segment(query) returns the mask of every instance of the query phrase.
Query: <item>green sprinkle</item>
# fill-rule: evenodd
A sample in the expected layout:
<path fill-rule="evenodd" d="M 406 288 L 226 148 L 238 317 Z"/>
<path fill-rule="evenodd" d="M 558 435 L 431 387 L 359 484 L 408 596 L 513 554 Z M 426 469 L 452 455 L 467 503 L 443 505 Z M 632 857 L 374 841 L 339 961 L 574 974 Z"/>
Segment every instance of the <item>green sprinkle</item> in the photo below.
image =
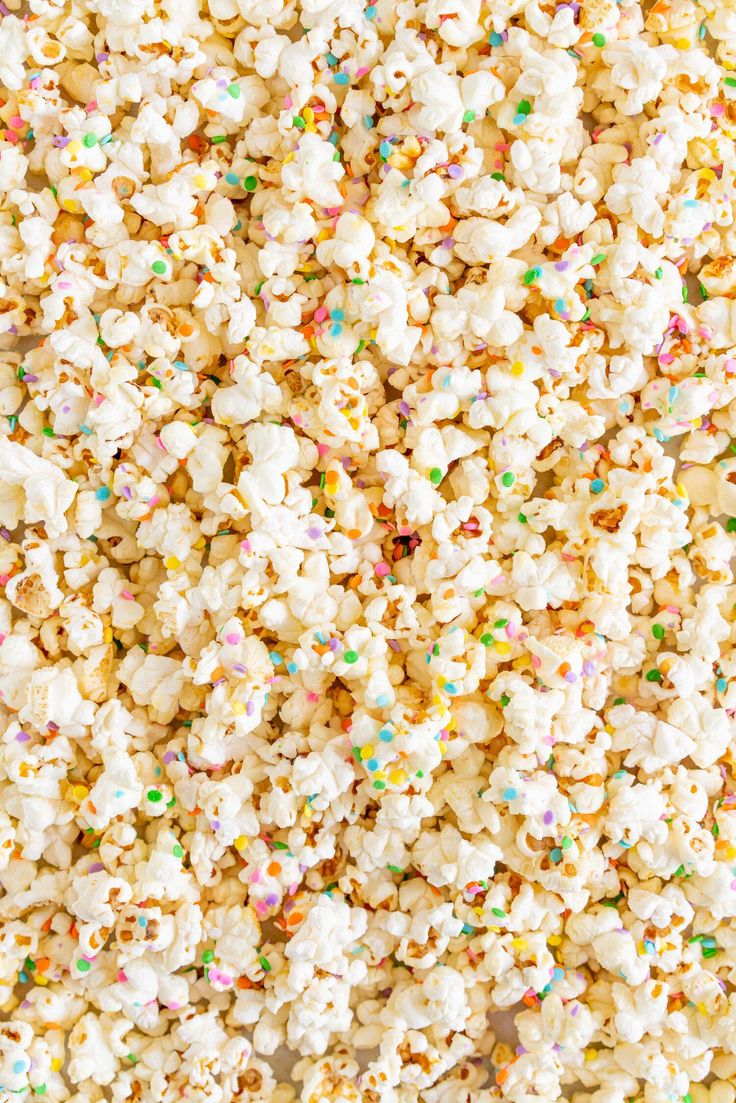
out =
<path fill-rule="evenodd" d="M 179 858 L 183 858 L 183 848 L 177 843 L 173 848 L 172 852 L 175 857 Z"/>
<path fill-rule="evenodd" d="M 654 638 L 658 640 L 662 640 L 665 634 L 665 630 L 663 626 L 659 624 L 654 624 L 651 629 L 652 634 Z"/>
<path fill-rule="evenodd" d="M 601 263 L 607 259 L 607 254 L 603 253 L 599 253 L 594 256 L 590 261 L 591 265 L 596 265 Z"/>
<path fill-rule="evenodd" d="M 538 277 L 539 273 L 539 268 L 531 268 L 524 274 L 523 278 L 523 282 L 526 286 L 530 286 Z"/>
<path fill-rule="evenodd" d="M 240 98 L 241 93 L 241 89 L 239 85 L 235 83 L 231 83 L 227 88 L 227 93 L 234 99 Z"/>
<path fill-rule="evenodd" d="M 133 1064 L 138 1063 L 139 1058 L 131 1052 L 126 1055 L 126 1058 Z"/>
<path fill-rule="evenodd" d="M 82 142 L 85 148 L 90 148 L 94 147 L 97 143 L 97 137 L 92 133 L 88 133 L 83 137 Z"/>
<path fill-rule="evenodd" d="M 512 486 L 515 481 L 515 475 L 511 472 L 505 472 L 502 477 L 502 484 L 506 487 Z"/>
<path fill-rule="evenodd" d="M 727 520 L 726 528 L 729 533 L 736 531 L 736 517 L 732 517 Z"/>
<path fill-rule="evenodd" d="M 563 849 L 567 849 L 571 848 L 572 844 L 572 840 L 569 836 L 564 836 L 561 841 L 561 845 Z"/>
<path fill-rule="evenodd" d="M 165 274 L 167 266 L 165 262 L 161 260 L 155 260 L 151 266 L 151 270 L 156 274 Z"/>
<path fill-rule="evenodd" d="M 54 437 L 55 435 L 54 430 L 50 427 L 44 427 L 42 431 L 43 434 L 48 437 Z"/>
<path fill-rule="evenodd" d="M 661 672 L 657 669 L 651 669 L 645 676 L 647 681 L 652 682 L 662 682 L 662 676 Z"/>
<path fill-rule="evenodd" d="M 212 144 L 221 144 L 227 140 L 227 135 L 214 135 L 210 140 Z"/>
<path fill-rule="evenodd" d="M 352 650 L 347 650 L 343 657 L 345 662 L 352 665 L 358 661 L 359 657 L 358 653 Z"/>
<path fill-rule="evenodd" d="M 526 516 L 522 513 L 517 514 L 517 521 L 522 524 L 526 524 L 528 520 Z"/>
<path fill-rule="evenodd" d="M 688 303 L 688 290 L 687 286 L 683 281 L 682 288 L 682 299 L 683 303 Z"/>
<path fill-rule="evenodd" d="M 510 702 L 510 697 L 506 694 L 502 694 L 500 699 L 500 703 L 502 707 L 506 707 Z"/>
<path fill-rule="evenodd" d="M 376 781 L 374 782 L 373 783 L 373 788 L 378 789 L 376 790 L 381 790 L 385 789 L 385 782 L 380 781 Z"/>
<path fill-rule="evenodd" d="M 387 869 L 395 873 L 402 873 L 404 872 L 402 868 L 394 865 L 389 865 L 388 864 Z"/>
<path fill-rule="evenodd" d="M 464 113 L 463 118 L 463 123 L 470 123 L 475 120 L 476 115 L 474 111 L 469 110 Z"/>
<path fill-rule="evenodd" d="M 162 793 L 155 789 L 150 789 L 147 794 L 147 798 L 150 802 L 155 803 L 162 801 Z"/>
<path fill-rule="evenodd" d="M 258 959 L 259 963 L 265 972 L 271 972 L 272 967 L 267 957 L 263 956 L 259 956 Z"/>
<path fill-rule="evenodd" d="M 488 633 L 484 633 L 480 638 L 480 642 L 486 647 L 492 646 L 495 642 L 494 637 Z"/>
<path fill-rule="evenodd" d="M 723 83 L 729 87 L 736 87 L 736 78 L 730 77 L 725 77 Z"/>
<path fill-rule="evenodd" d="M 706 302 L 710 297 L 708 292 L 704 285 L 700 282 L 699 287 L 701 298 Z"/>
<path fill-rule="evenodd" d="M 525 116 L 531 113 L 532 109 L 531 105 L 529 101 L 524 99 L 519 102 L 517 109 L 517 113 Z"/>
<path fill-rule="evenodd" d="M 91 968 L 91 963 L 82 958 L 78 960 L 76 964 L 79 971 L 83 973 L 87 973 Z"/>
<path fill-rule="evenodd" d="M 655 271 L 654 275 L 657 280 L 661 280 L 663 277 L 663 269 L 659 266 Z"/>
<path fill-rule="evenodd" d="M 257 186 L 258 181 L 255 176 L 248 176 L 244 178 L 243 185 L 246 191 L 251 192 L 255 190 Z"/>
<path fill-rule="evenodd" d="M 506 918 L 506 914 L 503 910 L 499 908 L 493 907 L 491 911 L 493 915 L 499 918 Z"/>
<path fill-rule="evenodd" d="M 431 482 L 435 485 L 439 484 L 442 480 L 443 476 L 441 469 L 435 467 L 430 470 L 429 474 L 429 478 Z"/>
<path fill-rule="evenodd" d="M 601 33 L 595 33 L 592 38 L 593 43 L 596 47 L 601 48 L 606 45 L 606 37 Z"/>
<path fill-rule="evenodd" d="M 46 1093 L 47 1087 L 45 1083 L 33 1088 L 34 1094 L 43 1095 Z"/>
<path fill-rule="evenodd" d="M 292 122 L 295 127 L 299 129 L 304 129 L 305 125 L 305 120 L 300 116 L 298 115 L 293 117 Z"/>

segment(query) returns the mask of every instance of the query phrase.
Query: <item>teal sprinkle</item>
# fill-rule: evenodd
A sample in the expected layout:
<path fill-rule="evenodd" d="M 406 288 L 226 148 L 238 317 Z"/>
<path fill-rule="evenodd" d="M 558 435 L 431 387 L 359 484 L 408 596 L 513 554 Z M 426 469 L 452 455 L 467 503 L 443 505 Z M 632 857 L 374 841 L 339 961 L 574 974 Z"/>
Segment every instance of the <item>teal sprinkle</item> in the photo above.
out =
<path fill-rule="evenodd" d="M 283 660 L 281 655 L 275 651 L 269 652 L 269 657 L 274 665 L 278 665 L 282 663 Z"/>
<path fill-rule="evenodd" d="M 490 33 L 489 40 L 489 44 L 494 47 L 497 47 L 503 44 L 503 39 L 502 35 L 494 31 Z"/>
<path fill-rule="evenodd" d="M 339 72 L 335 74 L 333 78 L 335 82 L 340 85 L 346 85 L 350 82 L 350 78 L 348 74 L 344 72 Z"/>

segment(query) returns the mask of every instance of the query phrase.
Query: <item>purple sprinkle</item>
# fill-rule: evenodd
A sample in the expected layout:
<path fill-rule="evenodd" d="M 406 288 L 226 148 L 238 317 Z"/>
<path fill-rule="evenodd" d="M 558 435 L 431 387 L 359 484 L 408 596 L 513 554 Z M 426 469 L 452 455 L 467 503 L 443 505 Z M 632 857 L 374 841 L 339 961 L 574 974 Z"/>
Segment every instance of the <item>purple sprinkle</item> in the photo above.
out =
<path fill-rule="evenodd" d="M 655 136 L 653 144 L 656 145 L 665 137 L 664 133 L 659 133 Z"/>
<path fill-rule="evenodd" d="M 565 271 L 569 266 L 569 261 L 562 261 L 556 262 L 554 266 L 556 271 Z"/>
<path fill-rule="evenodd" d="M 23 731 L 19 731 L 15 737 L 17 742 L 26 742 L 30 740 L 30 735 Z"/>
<path fill-rule="evenodd" d="M 89 868 L 89 873 L 94 873 L 102 871 L 104 867 L 103 863 L 99 862 L 94 862 Z"/>
<path fill-rule="evenodd" d="M 577 680 L 577 676 L 574 672 L 570 671 L 564 675 L 565 681 L 571 684 Z"/>
<path fill-rule="evenodd" d="M 399 411 L 407 418 L 410 414 L 410 408 L 406 401 L 402 400 L 399 403 Z"/>
<path fill-rule="evenodd" d="M 271 906 L 275 906 L 278 902 L 279 898 L 276 894 L 270 894 L 265 897 L 265 901 L 266 905 Z"/>
<path fill-rule="evenodd" d="M 215 820 L 211 821 L 210 825 L 213 830 L 219 830 L 221 826 L 221 825 L 219 820 Z"/>
<path fill-rule="evenodd" d="M 163 760 L 164 764 L 168 764 L 176 758 L 175 754 L 170 751 L 166 751 L 163 756 Z"/>
<path fill-rule="evenodd" d="M 590 676 L 595 673 L 595 668 L 594 664 L 589 661 L 585 661 L 583 665 L 583 672 L 586 676 Z"/>
<path fill-rule="evenodd" d="M 579 1013 L 580 1008 L 578 1004 L 576 1004 L 572 1006 L 571 1011 L 571 1016 L 574 1017 Z"/>
<path fill-rule="evenodd" d="M 24 381 L 30 383 L 34 383 L 38 381 L 38 377 L 35 375 L 29 373 L 25 373 L 24 377 Z"/>
<path fill-rule="evenodd" d="M 449 250 L 453 247 L 454 243 L 454 238 L 450 237 L 446 237 L 446 238 L 442 240 L 441 244 L 444 248 Z"/>
<path fill-rule="evenodd" d="M 322 534 L 321 529 L 313 527 L 308 529 L 308 535 L 310 539 L 315 540 L 319 539 Z"/>
<path fill-rule="evenodd" d="M 463 170 L 461 166 L 454 164 L 449 165 L 447 170 L 448 174 L 451 178 L 456 179 L 463 177 Z"/>
<path fill-rule="evenodd" d="M 251 716 L 255 710 L 255 707 L 252 701 L 253 700 L 249 700 L 246 705 L 246 715 Z"/>
<path fill-rule="evenodd" d="M 96 55 L 96 62 L 99 64 L 105 61 L 110 57 L 109 53 L 101 52 Z"/>
<path fill-rule="evenodd" d="M 553 811 L 549 810 L 544 813 L 543 820 L 544 824 L 547 825 L 554 823 L 554 816 Z"/>
<path fill-rule="evenodd" d="M 339 646 L 339 642 L 336 638 L 332 638 L 329 642 L 329 649 L 333 652 L 337 651 Z"/>

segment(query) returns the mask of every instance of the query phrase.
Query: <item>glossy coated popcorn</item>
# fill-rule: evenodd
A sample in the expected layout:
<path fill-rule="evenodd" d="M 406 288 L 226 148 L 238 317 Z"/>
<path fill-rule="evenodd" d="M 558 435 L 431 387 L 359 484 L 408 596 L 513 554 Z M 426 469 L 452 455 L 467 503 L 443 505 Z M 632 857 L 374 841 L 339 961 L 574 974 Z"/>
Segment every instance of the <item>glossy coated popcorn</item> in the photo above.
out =
<path fill-rule="evenodd" d="M 733 1103 L 736 1098 L 736 578 L 736 229 L 736 9 L 731 1 L 377 0 L 4 0 L 0 41 L 0 1103 L 44 1097 L 53 1103 L 533 1103 Z M 499 1011 L 514 1019 L 514 1039 L 498 1041 Z"/>

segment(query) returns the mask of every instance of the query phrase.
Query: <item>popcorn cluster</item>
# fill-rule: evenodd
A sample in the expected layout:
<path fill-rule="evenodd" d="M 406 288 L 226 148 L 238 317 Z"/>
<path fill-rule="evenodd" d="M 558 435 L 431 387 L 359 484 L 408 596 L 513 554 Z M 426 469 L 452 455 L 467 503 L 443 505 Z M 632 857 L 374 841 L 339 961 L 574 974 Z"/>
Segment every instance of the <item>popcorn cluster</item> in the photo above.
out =
<path fill-rule="evenodd" d="M 0 956 L 0 1098 L 111 1103 L 531 1103 L 733 1103 L 736 1098 L 736 443 L 736 11 L 731 0 L 375 0 L 6 0 L 0 25 Z M 492 1015 L 513 1012 L 515 1043 L 498 1042 Z"/>

